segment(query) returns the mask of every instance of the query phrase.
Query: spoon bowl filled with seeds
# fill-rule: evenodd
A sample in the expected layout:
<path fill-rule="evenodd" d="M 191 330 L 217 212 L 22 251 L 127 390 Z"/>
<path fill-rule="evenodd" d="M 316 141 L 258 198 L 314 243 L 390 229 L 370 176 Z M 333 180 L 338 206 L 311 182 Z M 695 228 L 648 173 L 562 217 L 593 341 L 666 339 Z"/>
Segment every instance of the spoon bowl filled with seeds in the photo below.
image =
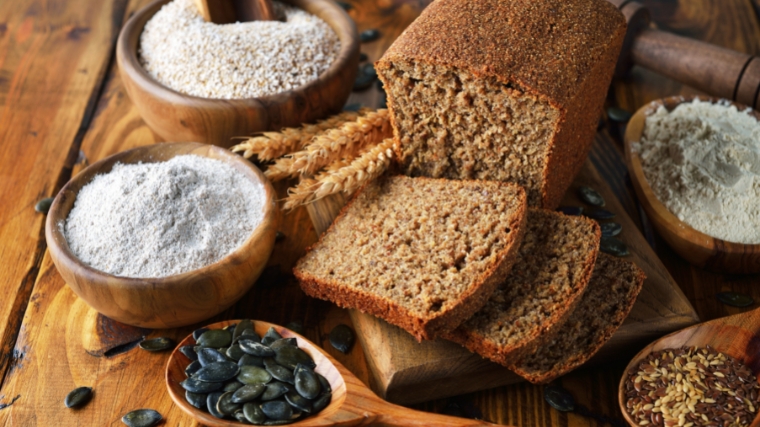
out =
<path fill-rule="evenodd" d="M 321 426 L 346 425 L 421 426 L 437 425 L 470 427 L 495 425 L 482 421 L 420 412 L 385 402 L 369 390 L 358 378 L 321 348 L 298 334 L 284 327 L 257 320 L 229 320 L 209 325 L 196 331 L 184 339 L 172 353 L 167 364 L 166 373 L 167 389 L 174 403 L 200 423 L 214 427 L 229 427 L 245 425 L 270 425 Z"/>
<path fill-rule="evenodd" d="M 107 317 L 130 325 L 152 328 L 173 328 L 203 321 L 226 309 L 247 293 L 265 267 L 274 247 L 277 213 L 274 190 L 269 181 L 255 165 L 225 149 L 210 145 L 195 143 L 163 143 L 140 147 L 119 153 L 94 163 L 72 178 L 56 196 L 47 217 L 46 238 L 51 257 L 62 277 L 72 290 L 91 307 Z"/>
<path fill-rule="evenodd" d="M 757 413 L 760 406 L 760 385 L 757 378 L 760 373 L 760 308 L 745 313 L 717 319 L 690 327 L 661 338 L 649 345 L 636 355 L 628 365 L 619 385 L 619 402 L 622 413 L 631 426 L 678 426 L 682 427 L 719 426 L 743 426 L 756 425 L 760 420 Z"/>
<path fill-rule="evenodd" d="M 273 3 L 283 21 L 258 21 L 221 24 L 205 22 L 193 0 L 156 0 L 137 12 L 122 29 L 116 47 L 117 60 L 122 80 L 130 98 L 147 124 L 164 139 L 175 141 L 196 141 L 227 147 L 234 145 L 232 138 L 309 123 L 338 112 L 349 96 L 358 70 L 359 56 L 359 39 L 354 22 L 343 9 L 331 0 L 288 0 Z"/>

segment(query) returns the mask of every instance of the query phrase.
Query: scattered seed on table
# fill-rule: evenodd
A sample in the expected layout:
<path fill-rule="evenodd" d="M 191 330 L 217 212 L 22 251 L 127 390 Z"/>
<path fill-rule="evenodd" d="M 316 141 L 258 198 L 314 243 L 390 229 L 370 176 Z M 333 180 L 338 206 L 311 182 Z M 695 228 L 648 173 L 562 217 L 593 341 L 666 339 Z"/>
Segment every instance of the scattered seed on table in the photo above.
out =
<path fill-rule="evenodd" d="M 35 211 L 39 213 L 47 214 L 55 198 L 49 197 L 48 198 L 44 198 L 38 201 L 35 206 Z"/>
<path fill-rule="evenodd" d="M 594 210 L 590 210 L 585 213 L 586 216 L 598 220 L 605 220 L 610 219 L 615 217 L 614 213 L 607 210 L 601 209 L 596 209 Z"/>
<path fill-rule="evenodd" d="M 369 88 L 372 84 L 377 78 L 377 74 L 372 63 L 368 63 L 360 65 L 358 73 L 353 86 L 353 91 L 360 91 Z"/>
<path fill-rule="evenodd" d="M 578 188 L 578 195 L 582 201 L 590 205 L 597 207 L 604 207 L 605 203 L 604 198 L 595 190 L 587 186 L 582 186 Z"/>
<path fill-rule="evenodd" d="M 139 347 L 144 350 L 153 352 L 157 352 L 164 351 L 174 348 L 175 344 L 173 340 L 167 337 L 158 337 L 156 338 L 144 340 L 139 343 Z"/>
<path fill-rule="evenodd" d="M 618 107 L 609 107 L 607 110 L 607 114 L 610 119 L 616 122 L 621 123 L 625 123 L 629 121 L 633 114 L 625 110 Z"/>
<path fill-rule="evenodd" d="M 600 240 L 600 250 L 605 253 L 619 257 L 623 257 L 629 255 L 629 251 L 626 245 L 621 241 L 613 237 L 602 236 Z"/>
<path fill-rule="evenodd" d="M 83 406 L 87 404 L 90 400 L 92 396 L 92 387 L 78 387 L 67 394 L 64 403 L 67 408 L 78 408 Z"/>
<path fill-rule="evenodd" d="M 363 43 L 371 42 L 378 39 L 380 36 L 380 34 L 379 30 L 375 29 L 369 29 L 360 33 L 360 41 Z"/>
<path fill-rule="evenodd" d="M 359 61 L 362 62 L 364 62 L 368 60 L 368 54 L 367 56 L 364 52 L 360 53 Z"/>
<path fill-rule="evenodd" d="M 355 335 L 351 328 L 344 324 L 339 324 L 332 329 L 329 335 L 330 344 L 336 349 L 347 355 L 352 347 L 355 340 Z"/>
<path fill-rule="evenodd" d="M 731 292 L 722 292 L 717 294 L 718 300 L 724 304 L 731 306 L 740 308 L 749 306 L 754 304 L 754 300 L 750 296 L 742 294 Z"/>
<path fill-rule="evenodd" d="M 574 216 L 578 216 L 583 214 L 583 209 L 582 207 L 572 206 L 563 206 L 556 209 L 557 211 L 562 213 L 566 215 Z"/>
<path fill-rule="evenodd" d="M 622 225 L 618 223 L 613 222 L 604 223 L 600 224 L 601 232 L 602 236 L 611 237 L 617 236 L 621 233 L 622 229 Z"/>
<path fill-rule="evenodd" d="M 552 385 L 547 385 L 544 390 L 544 399 L 555 409 L 564 412 L 574 411 L 574 398 L 569 392 L 560 386 Z"/>
<path fill-rule="evenodd" d="M 150 409 L 138 409 L 125 414 L 122 418 L 122 422 L 129 427 L 151 427 L 157 425 L 162 419 L 161 414 L 154 410 Z"/>
<path fill-rule="evenodd" d="M 282 232 L 281 231 L 277 231 L 276 234 L 275 242 L 280 242 L 286 239 L 286 235 Z"/>

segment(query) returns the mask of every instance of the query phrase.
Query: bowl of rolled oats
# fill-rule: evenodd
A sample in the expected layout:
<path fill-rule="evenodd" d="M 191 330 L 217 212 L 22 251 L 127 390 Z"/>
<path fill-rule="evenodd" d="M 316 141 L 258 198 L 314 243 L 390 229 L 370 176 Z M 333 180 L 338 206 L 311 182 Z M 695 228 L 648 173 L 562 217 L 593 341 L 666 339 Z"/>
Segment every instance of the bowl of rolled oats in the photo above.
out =
<path fill-rule="evenodd" d="M 164 140 L 201 142 L 227 147 L 233 144 L 233 137 L 309 123 L 339 111 L 350 94 L 359 63 L 359 40 L 355 25 L 345 11 L 332 0 L 296 0 L 274 1 L 273 5 L 282 20 L 241 22 L 221 24 L 205 21 L 193 0 L 156 0 L 135 14 L 122 29 L 117 43 L 116 54 L 122 80 L 130 98 L 147 124 Z"/>

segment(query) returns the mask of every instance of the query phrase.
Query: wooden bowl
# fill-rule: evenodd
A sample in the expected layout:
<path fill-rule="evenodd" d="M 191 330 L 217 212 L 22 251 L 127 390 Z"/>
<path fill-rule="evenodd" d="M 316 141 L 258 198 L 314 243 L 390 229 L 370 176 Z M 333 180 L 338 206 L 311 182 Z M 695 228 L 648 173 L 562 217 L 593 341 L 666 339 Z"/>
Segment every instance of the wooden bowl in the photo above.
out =
<path fill-rule="evenodd" d="M 109 318 L 131 325 L 150 328 L 172 328 L 192 324 L 207 319 L 231 306 L 249 290 L 264 268 L 273 249 L 276 231 L 276 211 L 275 192 L 261 171 L 249 162 L 225 149 L 197 143 L 165 143 L 140 147 L 119 153 L 92 164 L 70 180 L 57 195 L 47 216 L 46 238 L 51 257 L 61 275 L 72 290 L 93 308 Z M 242 246 L 218 262 L 193 271 L 161 278 L 130 278 L 111 275 L 95 269 L 83 263 L 71 252 L 59 225 L 67 219 L 80 189 L 92 180 L 95 175 L 109 172 L 115 163 L 159 162 L 184 154 L 191 154 L 223 161 L 244 174 L 252 181 L 264 183 L 266 196 L 262 221 Z"/>
<path fill-rule="evenodd" d="M 631 417 L 626 409 L 625 384 L 629 372 L 640 364 L 650 353 L 685 346 L 705 347 L 709 345 L 717 351 L 732 357 L 736 359 L 748 367 L 756 377 L 760 376 L 760 308 L 751 311 L 698 324 L 670 334 L 655 341 L 643 349 L 630 361 L 619 383 L 618 398 L 621 412 L 629 424 L 633 427 L 640 427 Z M 750 425 L 755 426 L 760 425 L 760 413 Z"/>
<path fill-rule="evenodd" d="M 644 175 L 639 154 L 632 149 L 632 144 L 639 141 L 643 133 L 646 116 L 655 111 L 660 106 L 664 106 L 670 111 L 682 102 L 691 102 L 695 97 L 685 97 L 677 96 L 654 101 L 640 108 L 633 116 L 628 124 L 625 135 L 625 155 L 627 165 L 635 191 L 641 204 L 657 231 L 674 250 L 691 264 L 717 272 L 728 273 L 760 273 L 760 245 L 753 245 L 729 242 L 712 237 L 693 228 L 671 213 L 666 206 L 659 201 L 647 181 Z M 740 104 L 732 103 L 741 111 L 749 107 Z M 754 117 L 760 120 L 760 112 L 752 111 Z M 718 101 L 713 98 L 699 97 L 703 100 Z"/>
<path fill-rule="evenodd" d="M 326 117 L 341 110 L 351 91 L 358 70 L 359 54 L 359 40 L 354 22 L 333 0 L 284 0 L 289 3 L 321 18 L 335 31 L 341 41 L 341 49 L 335 61 L 318 79 L 296 89 L 258 98 L 231 100 L 203 98 L 180 93 L 159 83 L 150 76 L 139 63 L 137 53 L 139 38 L 145 24 L 168 0 L 156 0 L 136 13 L 121 30 L 116 47 L 117 60 L 124 85 L 130 98 L 149 127 L 167 141 L 197 141 L 227 147 L 232 146 L 232 137 L 243 136 L 262 131 L 277 131 L 284 127 L 294 127 Z"/>
<path fill-rule="evenodd" d="M 388 427 L 431 426 L 462 427 L 487 427 L 496 425 L 483 421 L 422 412 L 389 403 L 381 399 L 370 390 L 347 369 L 318 346 L 301 336 L 281 326 L 254 320 L 254 329 L 262 337 L 270 327 L 274 327 L 283 338 L 295 338 L 299 347 L 311 356 L 316 364 L 315 371 L 327 379 L 332 390 L 332 399 L 328 406 L 321 411 L 291 425 L 299 427 L 375 425 Z M 183 411 L 202 424 L 213 427 L 235 427 L 249 425 L 232 420 L 216 418 L 207 412 L 196 408 L 188 403 L 185 398 L 185 391 L 180 384 L 186 377 L 184 371 L 191 361 L 178 350 L 182 346 L 196 344 L 191 334 L 178 344 L 177 348 L 173 351 L 167 363 L 165 378 L 168 391 L 175 404 Z M 221 329 L 238 321 L 231 320 L 208 325 L 208 329 Z"/>

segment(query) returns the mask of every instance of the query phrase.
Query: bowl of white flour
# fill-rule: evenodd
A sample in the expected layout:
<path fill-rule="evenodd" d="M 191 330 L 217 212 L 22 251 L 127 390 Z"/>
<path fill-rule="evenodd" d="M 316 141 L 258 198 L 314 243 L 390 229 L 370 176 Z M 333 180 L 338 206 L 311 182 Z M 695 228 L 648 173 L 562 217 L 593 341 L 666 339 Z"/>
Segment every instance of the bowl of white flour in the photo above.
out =
<path fill-rule="evenodd" d="M 195 141 L 228 147 L 233 143 L 232 138 L 265 131 L 278 131 L 284 127 L 296 127 L 328 116 L 340 111 L 351 92 L 359 61 L 359 39 L 354 22 L 343 9 L 331 0 L 286 0 L 272 2 L 284 20 L 280 21 L 259 21 L 216 24 L 204 20 L 194 0 L 156 0 L 136 13 L 122 28 L 116 47 L 117 62 L 126 91 L 147 124 L 164 139 L 174 141 Z"/>
<path fill-rule="evenodd" d="M 626 159 L 634 187 L 641 204 L 657 230 L 676 252 L 692 264 L 718 272 L 741 273 L 760 273 L 760 114 L 748 107 L 725 100 L 693 96 L 689 97 L 673 97 L 655 101 L 641 108 L 630 120 L 625 137 Z"/>
<path fill-rule="evenodd" d="M 222 148 L 198 143 L 161 143 L 137 148 L 116 154 L 91 165 L 69 181 L 57 195 L 47 216 L 46 237 L 52 259 L 66 282 L 78 296 L 103 315 L 126 324 L 152 328 L 172 328 L 200 322 L 226 309 L 248 292 L 264 268 L 274 247 L 277 211 L 274 193 L 270 183 L 254 165 Z"/>

